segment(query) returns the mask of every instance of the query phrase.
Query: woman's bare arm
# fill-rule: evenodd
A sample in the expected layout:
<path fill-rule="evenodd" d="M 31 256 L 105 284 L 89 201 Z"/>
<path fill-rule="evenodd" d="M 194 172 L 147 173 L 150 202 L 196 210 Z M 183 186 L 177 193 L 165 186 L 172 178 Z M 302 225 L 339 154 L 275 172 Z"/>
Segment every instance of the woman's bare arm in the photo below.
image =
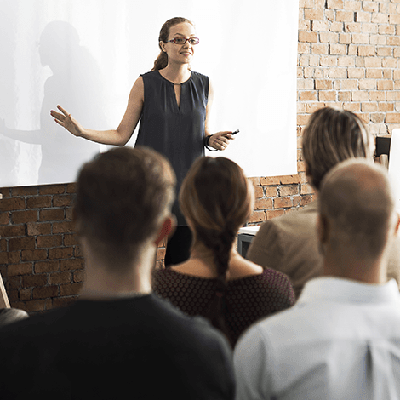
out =
<path fill-rule="evenodd" d="M 124 145 L 129 141 L 140 118 L 141 113 L 144 101 L 144 87 L 143 80 L 140 76 L 135 82 L 131 90 L 129 97 L 128 105 L 122 120 L 117 129 L 103 130 L 96 130 L 84 128 L 64 109 L 60 106 L 56 106 L 60 112 L 54 111 L 49 112 L 56 122 L 74 135 L 80 137 L 99 143 L 107 145 Z"/>

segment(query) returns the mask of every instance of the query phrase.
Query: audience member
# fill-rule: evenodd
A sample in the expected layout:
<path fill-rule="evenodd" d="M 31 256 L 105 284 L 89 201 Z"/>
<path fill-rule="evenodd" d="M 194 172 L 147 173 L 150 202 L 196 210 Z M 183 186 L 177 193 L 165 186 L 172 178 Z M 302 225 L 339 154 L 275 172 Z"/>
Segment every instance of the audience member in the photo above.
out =
<path fill-rule="evenodd" d="M 158 243 L 171 232 L 173 221 L 171 210 L 174 198 L 174 174 L 166 159 L 152 150 L 141 148 L 120 147 L 101 154 L 82 168 L 77 179 L 76 223 L 85 260 L 85 278 L 80 299 L 72 306 L 52 310 L 5 327 L 0 332 L 0 352 L 2 360 L 0 368 L 0 392 L 2 398 L 79 399 L 112 399 L 130 397 L 141 399 L 230 399 L 234 397 L 235 385 L 229 345 L 223 336 L 202 318 L 189 318 L 151 292 L 151 274 Z"/>
<path fill-rule="evenodd" d="M 351 159 L 334 168 L 325 178 L 319 193 L 317 225 L 318 241 L 323 257 L 322 276 L 307 282 L 298 302 L 291 309 L 256 324 L 240 340 L 235 351 L 234 359 L 238 384 L 237 399 L 317 399 L 342 400 L 377 399 L 398 399 L 400 394 L 400 296 L 395 280 L 386 281 L 386 259 L 389 247 L 397 232 L 400 221 L 394 207 L 395 203 L 386 173 L 381 167 L 360 159 Z"/>
<path fill-rule="evenodd" d="M 316 225 L 318 201 L 318 195 L 317 199 L 303 208 L 264 222 L 261 226 L 252 243 L 247 254 L 248 259 L 259 265 L 272 268 L 288 275 L 294 288 L 296 298 L 297 300 L 305 283 L 312 278 L 320 275 L 322 268 L 322 258 L 317 249 Z M 373 152 L 373 143 L 361 120 L 353 112 L 326 107 L 313 112 L 303 133 L 302 148 L 306 169 L 307 178 L 318 194 L 322 180 L 327 172 L 338 163 L 352 157 L 366 157 L 372 160 Z M 400 260 L 397 256 L 397 269 L 400 269 Z"/>
<path fill-rule="evenodd" d="M 2 275 L 0 273 L 0 308 L 9 308 L 10 306 L 9 299 L 3 283 Z"/>
<path fill-rule="evenodd" d="M 28 315 L 25 311 L 10 307 L 9 299 L 6 291 L 4 286 L 3 279 L 0 273 L 0 328 L 3 326 L 13 322 L 15 322 L 21 319 L 28 317 Z"/>
<path fill-rule="evenodd" d="M 192 316 L 198 315 L 207 317 L 215 327 L 223 332 L 234 346 L 240 334 L 253 323 L 259 319 L 287 308 L 294 303 L 294 292 L 287 276 L 281 273 L 268 268 L 264 269 L 245 259 L 237 253 L 234 243 L 238 229 L 246 222 L 253 209 L 254 198 L 253 187 L 237 164 L 224 157 L 213 158 L 204 157 L 197 160 L 189 171 L 183 183 L 180 194 L 181 209 L 192 232 L 193 238 L 190 260 L 168 269 L 155 271 L 153 278 L 153 290 L 162 297 L 167 299 L 181 310 Z"/>

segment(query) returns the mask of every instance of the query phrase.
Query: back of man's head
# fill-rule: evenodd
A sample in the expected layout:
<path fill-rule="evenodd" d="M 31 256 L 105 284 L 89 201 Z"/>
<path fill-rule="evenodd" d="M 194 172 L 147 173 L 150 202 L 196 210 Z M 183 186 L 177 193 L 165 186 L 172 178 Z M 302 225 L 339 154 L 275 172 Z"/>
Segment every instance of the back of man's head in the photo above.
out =
<path fill-rule="evenodd" d="M 338 165 L 327 174 L 320 190 L 318 204 L 320 217 L 325 218 L 329 226 L 329 245 L 333 252 L 347 251 L 351 250 L 353 259 L 378 260 L 387 247 L 389 237 L 394 235 L 397 222 L 397 214 L 395 208 L 395 202 L 386 170 L 380 166 L 361 158 L 352 158 Z"/>
<path fill-rule="evenodd" d="M 306 171 L 312 185 L 318 190 L 324 177 L 335 165 L 352 157 L 372 157 L 372 145 L 370 136 L 366 130 L 363 123 L 359 117 L 350 111 L 336 109 L 329 107 L 324 107 L 314 112 L 311 116 L 303 133 L 302 144 L 302 150 L 306 166 Z"/>
<path fill-rule="evenodd" d="M 75 211 L 78 233 L 88 241 L 93 250 L 109 264 L 124 266 L 135 258 L 142 244 L 156 236 L 161 223 L 170 213 L 174 197 L 175 176 L 167 160 L 155 151 L 144 147 L 133 148 L 129 147 L 119 147 L 98 155 L 91 161 L 83 165 L 78 175 L 77 184 L 77 195 Z"/>

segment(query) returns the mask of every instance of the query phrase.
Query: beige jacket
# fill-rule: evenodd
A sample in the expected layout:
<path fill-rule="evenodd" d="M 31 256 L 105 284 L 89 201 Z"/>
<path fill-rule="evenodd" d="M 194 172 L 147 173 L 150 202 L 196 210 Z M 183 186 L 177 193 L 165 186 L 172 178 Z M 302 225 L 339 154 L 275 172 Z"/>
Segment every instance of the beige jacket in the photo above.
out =
<path fill-rule="evenodd" d="M 261 224 L 260 229 L 251 244 L 247 255 L 248 259 L 261 266 L 266 266 L 282 272 L 290 277 L 297 300 L 305 283 L 312 278 L 319 276 L 322 272 L 322 256 L 318 250 L 316 226 L 317 216 L 317 200 L 302 209 L 297 210 L 265 222 Z M 399 236 L 389 251 L 387 274 L 388 278 L 395 278 L 399 286 L 400 278 L 400 238 Z"/>

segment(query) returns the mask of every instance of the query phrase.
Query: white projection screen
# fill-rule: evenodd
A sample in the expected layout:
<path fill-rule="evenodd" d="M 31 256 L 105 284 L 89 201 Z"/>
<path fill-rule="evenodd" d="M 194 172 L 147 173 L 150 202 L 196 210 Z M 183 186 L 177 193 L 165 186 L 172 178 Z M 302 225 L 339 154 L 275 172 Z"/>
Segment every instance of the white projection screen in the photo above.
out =
<path fill-rule="evenodd" d="M 215 98 L 211 115 L 211 132 L 240 129 L 240 133 L 225 152 L 214 152 L 209 155 L 230 157 L 243 167 L 248 176 L 296 174 L 296 71 L 299 0 L 217 0 L 150 0 L 146 1 L 124 0 L 0 0 L 0 47 L 1 51 L 0 96 L 0 186 L 26 186 L 74 182 L 79 166 L 105 147 L 73 136 L 52 121 L 49 112 L 59 104 L 68 110 L 85 128 L 108 129 L 117 127 L 125 111 L 131 87 L 139 75 L 150 70 L 159 51 L 157 41 L 160 28 L 166 20 L 176 16 L 182 16 L 194 21 L 201 44 L 196 46 L 192 69 L 209 76 L 215 88 Z M 128 145 L 134 146 L 138 126 Z"/>

